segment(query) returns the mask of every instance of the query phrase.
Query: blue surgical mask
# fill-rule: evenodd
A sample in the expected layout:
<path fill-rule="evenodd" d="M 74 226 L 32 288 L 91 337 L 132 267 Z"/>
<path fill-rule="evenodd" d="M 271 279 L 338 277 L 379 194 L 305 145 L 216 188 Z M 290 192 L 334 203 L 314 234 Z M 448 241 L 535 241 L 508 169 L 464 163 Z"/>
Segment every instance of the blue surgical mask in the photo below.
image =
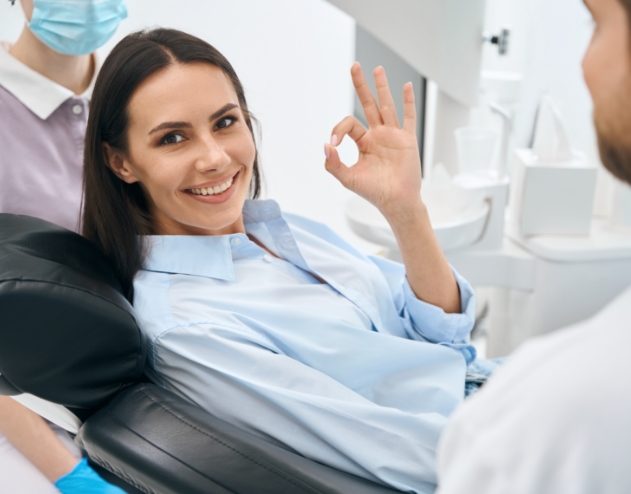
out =
<path fill-rule="evenodd" d="M 34 34 L 44 43 L 57 52 L 69 55 L 83 55 L 91 53 L 106 43 L 114 34 L 121 20 L 127 17 L 127 10 L 122 0 L 34 0 L 34 9 L 29 27 Z"/>

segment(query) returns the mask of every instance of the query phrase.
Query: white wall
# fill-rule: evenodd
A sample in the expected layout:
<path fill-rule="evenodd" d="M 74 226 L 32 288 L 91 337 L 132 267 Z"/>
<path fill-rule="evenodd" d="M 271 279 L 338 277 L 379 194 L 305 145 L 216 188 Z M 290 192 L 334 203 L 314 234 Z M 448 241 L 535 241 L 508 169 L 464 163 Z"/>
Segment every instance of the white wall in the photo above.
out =
<path fill-rule="evenodd" d="M 608 215 L 613 179 L 600 164 L 592 116 L 592 102 L 582 75 L 581 62 L 594 27 L 589 13 L 581 0 L 487 0 L 486 26 L 491 32 L 498 31 L 500 26 L 508 25 L 512 28 L 510 54 L 500 58 L 495 47 L 489 45 L 484 48 L 483 69 L 520 72 L 524 74 L 524 83 L 518 110 L 514 137 L 517 147 L 528 147 L 531 142 L 537 106 L 543 94 L 549 93 L 560 106 L 567 125 L 572 146 L 587 153 L 591 162 L 600 167 L 595 213 Z"/>
<path fill-rule="evenodd" d="M 591 16 L 581 0 L 487 0 L 487 27 L 492 31 L 507 23 L 512 29 L 512 43 L 509 55 L 505 57 L 498 56 L 496 49 L 489 45 L 484 48 L 483 68 L 494 70 L 510 70 L 522 72 L 525 76 L 519 117 L 516 130 L 516 138 L 521 145 L 527 145 L 531 137 L 537 104 L 544 93 L 550 93 L 559 103 L 567 121 L 573 143 L 578 147 L 585 147 L 585 142 L 593 139 L 593 126 L 591 122 L 592 107 L 590 97 L 582 77 L 581 61 L 592 32 Z"/>
<path fill-rule="evenodd" d="M 24 17 L 19 5 L 19 1 L 12 7 L 8 0 L 0 1 L 0 40 L 7 40 L 12 41 L 17 38 L 22 28 L 24 20 Z"/>
<path fill-rule="evenodd" d="M 365 250 L 374 251 L 374 247 L 354 236 L 347 227 L 343 213 L 344 206 L 351 194 L 324 170 L 323 143 L 329 139 L 331 129 L 341 119 L 352 112 L 352 88 L 349 71 L 354 58 L 355 23 L 352 19 L 324 0 L 177 0 L 126 0 L 130 16 L 123 21 L 115 37 L 98 52 L 103 56 L 126 34 L 134 30 L 154 26 L 171 27 L 187 31 L 206 40 L 223 52 L 235 68 L 244 85 L 251 110 L 262 124 L 261 160 L 266 184 L 265 196 L 278 200 L 284 209 L 302 214 L 326 223 Z M 18 1 L 12 9 L 8 0 L 0 0 L 0 39 L 15 40 L 24 24 Z M 353 147 L 347 143 L 342 145 L 342 157 L 353 163 L 356 157 Z"/>

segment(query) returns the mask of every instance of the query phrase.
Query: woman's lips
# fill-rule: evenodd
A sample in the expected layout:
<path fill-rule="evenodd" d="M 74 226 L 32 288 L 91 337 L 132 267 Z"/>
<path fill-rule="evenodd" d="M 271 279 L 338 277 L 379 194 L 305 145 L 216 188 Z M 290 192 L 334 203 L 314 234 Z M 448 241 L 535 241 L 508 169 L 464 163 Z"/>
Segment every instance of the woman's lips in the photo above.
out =
<path fill-rule="evenodd" d="M 230 199 L 235 190 L 235 186 L 240 176 L 240 171 L 232 178 L 232 182 L 228 188 L 222 192 L 214 194 L 210 194 L 206 195 L 193 193 L 190 189 L 184 191 L 184 193 L 196 200 L 203 203 L 208 204 L 217 204 L 225 202 Z"/>

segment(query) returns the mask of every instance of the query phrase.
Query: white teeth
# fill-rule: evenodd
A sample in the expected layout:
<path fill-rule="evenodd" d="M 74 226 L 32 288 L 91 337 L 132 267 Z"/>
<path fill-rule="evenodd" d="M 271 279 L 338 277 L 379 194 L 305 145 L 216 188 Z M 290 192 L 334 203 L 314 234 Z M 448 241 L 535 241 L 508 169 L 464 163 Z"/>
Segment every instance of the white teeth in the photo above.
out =
<path fill-rule="evenodd" d="M 227 182 L 214 187 L 202 188 L 197 188 L 189 189 L 190 192 L 197 195 L 211 195 L 218 194 L 228 189 L 232 184 L 234 178 L 230 178 Z"/>

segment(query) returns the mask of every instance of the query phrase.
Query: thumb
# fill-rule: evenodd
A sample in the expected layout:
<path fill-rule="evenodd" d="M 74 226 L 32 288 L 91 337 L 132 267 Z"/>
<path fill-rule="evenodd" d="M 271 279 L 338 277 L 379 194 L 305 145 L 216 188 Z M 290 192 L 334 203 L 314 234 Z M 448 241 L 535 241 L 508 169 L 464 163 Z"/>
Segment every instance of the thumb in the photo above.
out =
<path fill-rule="evenodd" d="M 351 169 L 343 163 L 341 161 L 336 148 L 327 143 L 324 145 L 325 155 L 326 156 L 325 165 L 326 170 L 338 180 L 345 187 L 352 190 L 351 187 L 351 181 L 353 173 Z"/>

